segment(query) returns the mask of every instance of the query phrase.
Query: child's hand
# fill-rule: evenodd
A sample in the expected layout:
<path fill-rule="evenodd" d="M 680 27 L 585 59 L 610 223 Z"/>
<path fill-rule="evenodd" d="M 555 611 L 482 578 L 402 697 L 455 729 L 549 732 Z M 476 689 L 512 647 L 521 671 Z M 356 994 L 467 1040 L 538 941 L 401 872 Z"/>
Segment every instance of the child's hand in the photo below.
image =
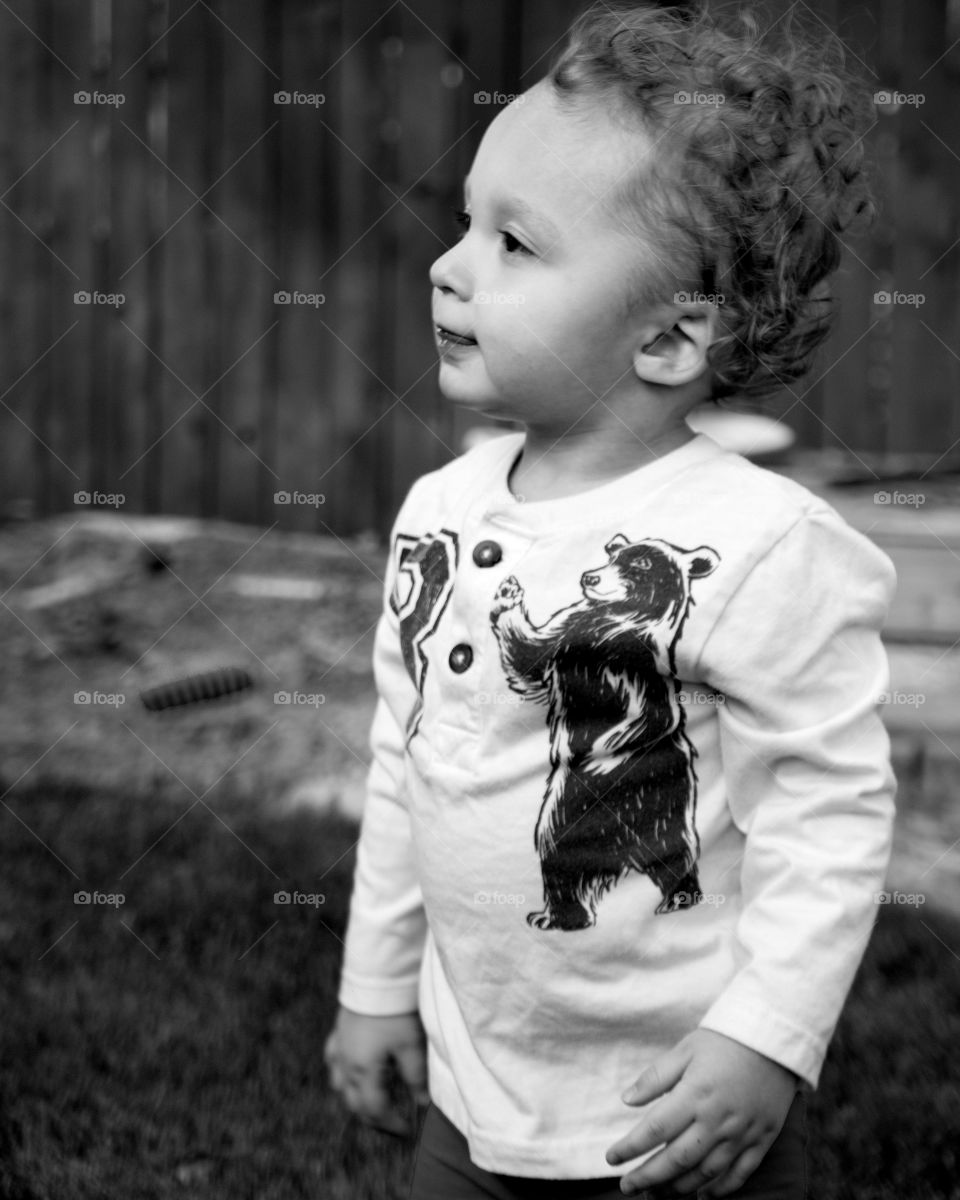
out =
<path fill-rule="evenodd" d="M 778 1063 L 736 1041 L 711 1031 L 696 1029 L 643 1072 L 627 1094 L 626 1103 L 644 1105 L 658 1097 L 663 1097 L 640 1121 L 630 1133 L 607 1151 L 607 1162 L 614 1166 L 665 1144 L 660 1151 L 622 1179 L 621 1188 L 627 1194 L 668 1182 L 674 1192 L 721 1197 L 739 1189 L 755 1170 L 782 1127 L 798 1086 L 798 1077 Z"/>
<path fill-rule="evenodd" d="M 397 1075 L 410 1091 L 418 1104 L 428 1103 L 425 1035 L 417 1013 L 383 1017 L 360 1015 L 340 1006 L 335 1026 L 326 1043 L 324 1055 L 332 1087 L 341 1094 L 348 1108 L 367 1123 L 390 1133 L 410 1135 L 414 1132 L 397 1109 Z"/>

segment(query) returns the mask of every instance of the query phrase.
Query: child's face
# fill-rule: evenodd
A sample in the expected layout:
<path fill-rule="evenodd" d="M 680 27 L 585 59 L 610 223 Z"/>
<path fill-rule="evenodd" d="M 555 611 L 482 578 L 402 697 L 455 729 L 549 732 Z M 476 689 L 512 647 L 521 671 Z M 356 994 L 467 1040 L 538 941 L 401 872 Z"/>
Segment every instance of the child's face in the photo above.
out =
<path fill-rule="evenodd" d="M 576 422 L 583 433 L 615 399 L 638 391 L 631 355 L 638 346 L 637 322 L 625 316 L 631 288 L 645 262 L 659 265 L 653 250 L 632 232 L 610 203 L 612 192 L 649 152 L 650 140 L 615 124 L 601 108 L 579 106 L 575 116 L 560 108 L 548 83 L 541 83 L 502 111 L 485 132 L 464 190 L 470 227 L 461 240 L 431 266 L 433 324 L 475 340 L 475 345 L 457 345 L 436 334 L 441 356 L 439 384 L 447 398 L 487 414 L 566 431 Z"/>

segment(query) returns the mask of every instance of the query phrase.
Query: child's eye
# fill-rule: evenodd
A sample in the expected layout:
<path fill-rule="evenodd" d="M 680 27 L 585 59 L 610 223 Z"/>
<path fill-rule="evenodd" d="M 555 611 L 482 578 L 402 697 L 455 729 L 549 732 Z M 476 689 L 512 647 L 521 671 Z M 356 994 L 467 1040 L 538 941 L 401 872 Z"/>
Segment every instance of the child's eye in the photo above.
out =
<path fill-rule="evenodd" d="M 532 255 L 533 252 L 522 243 L 513 235 L 506 231 L 501 231 L 504 239 L 504 248 L 509 255 L 517 254 Z M 454 209 L 453 214 L 455 222 L 461 231 L 458 236 L 461 240 L 470 227 L 471 223 L 471 214 L 464 210 Z"/>
<path fill-rule="evenodd" d="M 510 233 L 503 231 L 504 242 L 506 251 L 510 254 L 518 253 L 529 255 L 533 253 L 515 237 Z"/>
<path fill-rule="evenodd" d="M 462 229 L 462 231 L 459 236 L 462 238 L 470 226 L 470 214 L 464 210 L 454 209 L 453 214 L 456 225 Z"/>

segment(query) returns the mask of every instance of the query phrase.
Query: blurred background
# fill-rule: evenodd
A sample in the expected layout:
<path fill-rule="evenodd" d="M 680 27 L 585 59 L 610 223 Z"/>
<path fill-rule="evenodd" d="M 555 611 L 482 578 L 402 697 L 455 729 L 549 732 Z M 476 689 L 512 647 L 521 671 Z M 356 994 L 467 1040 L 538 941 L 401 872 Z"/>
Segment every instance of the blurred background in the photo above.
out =
<path fill-rule="evenodd" d="M 235 1200 L 402 1200 L 410 1176 L 413 1136 L 395 1140 L 355 1122 L 326 1082 L 322 1044 L 332 1024 L 375 700 L 370 654 L 383 600 L 384 537 L 412 479 L 460 454 L 477 432 L 438 392 L 427 269 L 456 236 L 452 213 L 481 134 L 505 102 L 544 75 L 580 0 L 0 0 L 0 1014 L 0 1200 Z M 960 1200 L 956 1120 L 960 1097 L 960 329 L 960 0 L 753 0 L 763 23 L 793 18 L 813 33 L 836 31 L 875 98 L 875 122 L 865 136 L 882 212 L 870 235 L 852 242 L 834 285 L 840 316 L 810 375 L 757 413 L 695 414 L 701 427 L 814 489 L 894 559 L 900 584 L 884 635 L 892 676 L 882 703 L 900 786 L 894 852 L 874 932 L 811 1104 L 811 1187 L 818 1200 Z"/>
<path fill-rule="evenodd" d="M 429 309 L 428 265 L 454 240 L 451 212 L 482 132 L 504 100 L 539 79 L 579 2 L 570 0 L 11 0 L 0 13 L 0 160 L 4 182 L 0 234 L 0 507 L 10 517 L 72 509 L 76 492 L 122 494 L 127 513 L 174 513 L 348 534 L 385 531 L 410 481 L 462 449 L 460 419 L 438 392 Z M 955 0 L 856 2 L 852 0 L 764 0 L 755 7 L 773 21 L 790 10 L 809 27 L 838 30 L 868 85 L 888 96 L 865 140 L 875 167 L 882 216 L 869 238 L 853 242 L 836 285 L 841 314 L 818 371 L 773 404 L 803 447 L 832 449 L 873 463 L 879 454 L 915 452 L 931 464 L 960 438 L 957 353 L 960 166 L 954 117 L 960 102 L 960 4 Z M 323 494 L 323 505 L 275 505 L 276 491 Z M 876 293 L 924 297 L 876 304 Z"/>

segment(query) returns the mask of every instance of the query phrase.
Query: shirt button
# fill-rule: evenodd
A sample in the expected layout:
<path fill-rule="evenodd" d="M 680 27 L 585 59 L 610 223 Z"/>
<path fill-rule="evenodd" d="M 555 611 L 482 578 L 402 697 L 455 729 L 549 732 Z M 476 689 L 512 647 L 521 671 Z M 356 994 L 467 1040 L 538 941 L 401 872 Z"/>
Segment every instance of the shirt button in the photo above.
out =
<path fill-rule="evenodd" d="M 471 647 L 466 644 L 458 644 L 451 651 L 449 657 L 449 665 L 452 671 L 458 674 L 465 672 L 470 666 L 473 660 L 473 652 Z"/>
<path fill-rule="evenodd" d="M 500 562 L 503 556 L 502 548 L 496 541 L 486 540 L 477 544 L 473 551 L 473 561 L 477 566 L 482 568 L 491 567 Z"/>

